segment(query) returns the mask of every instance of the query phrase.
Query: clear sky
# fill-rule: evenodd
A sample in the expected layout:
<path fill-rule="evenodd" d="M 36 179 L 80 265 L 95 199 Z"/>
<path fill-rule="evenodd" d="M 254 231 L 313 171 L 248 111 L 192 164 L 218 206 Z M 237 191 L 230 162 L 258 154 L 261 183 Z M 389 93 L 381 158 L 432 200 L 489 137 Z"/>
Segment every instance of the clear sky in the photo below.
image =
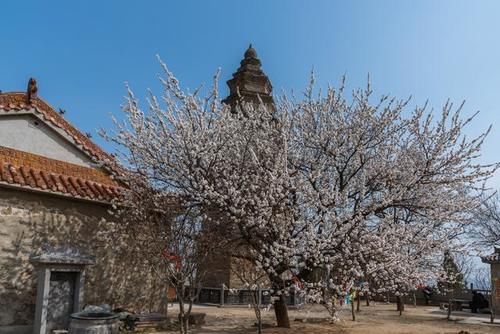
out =
<path fill-rule="evenodd" d="M 338 83 L 341 76 L 346 73 L 350 87 L 364 86 L 369 72 L 376 93 L 390 93 L 399 97 L 413 96 L 412 105 L 421 104 L 427 99 L 437 111 L 448 98 L 458 103 L 466 99 L 465 114 L 482 111 L 467 133 L 473 136 L 493 123 L 493 130 L 484 148 L 483 161 L 488 162 L 500 161 L 500 1 L 421 0 L 417 1 L 380 0 L 376 1 L 282 1 L 278 0 L 246 1 L 239 0 L 183 1 L 149 0 L 24 1 L 4 0 L 1 5 L 0 28 L 0 90 L 7 91 L 25 90 L 29 76 L 37 77 L 40 95 L 55 107 L 67 109 L 66 117 L 82 130 L 95 132 L 96 128 L 110 126 L 110 113 L 117 113 L 125 95 L 124 82 L 128 81 L 138 96 L 143 96 L 147 88 L 159 89 L 156 77 L 160 70 L 154 55 L 160 54 L 181 81 L 184 87 L 194 88 L 203 82 L 209 84 L 216 69 L 222 67 L 222 81 L 226 81 L 236 69 L 248 44 L 253 43 L 276 91 L 302 91 L 308 81 L 309 73 L 314 67 L 320 86 Z M 500 188 L 500 174 L 490 184 Z M 109 148 L 98 136 L 94 135 L 96 141 Z"/>

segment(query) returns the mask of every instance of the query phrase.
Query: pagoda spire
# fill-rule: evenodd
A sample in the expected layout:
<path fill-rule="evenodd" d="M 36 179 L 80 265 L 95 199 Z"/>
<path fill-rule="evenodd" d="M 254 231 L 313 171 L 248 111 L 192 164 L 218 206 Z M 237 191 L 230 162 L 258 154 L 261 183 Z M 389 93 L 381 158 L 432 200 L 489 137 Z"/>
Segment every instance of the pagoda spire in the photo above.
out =
<path fill-rule="evenodd" d="M 244 102 L 248 103 L 259 104 L 259 97 L 264 104 L 268 104 L 274 106 L 274 101 L 272 95 L 272 85 L 268 77 L 261 69 L 261 63 L 254 48 L 253 48 L 251 43 L 246 51 L 245 51 L 243 60 L 240 62 L 240 66 L 233 75 L 232 79 L 228 80 L 227 82 L 230 92 L 228 97 L 223 102 L 229 105 L 234 110 L 239 103 Z"/>

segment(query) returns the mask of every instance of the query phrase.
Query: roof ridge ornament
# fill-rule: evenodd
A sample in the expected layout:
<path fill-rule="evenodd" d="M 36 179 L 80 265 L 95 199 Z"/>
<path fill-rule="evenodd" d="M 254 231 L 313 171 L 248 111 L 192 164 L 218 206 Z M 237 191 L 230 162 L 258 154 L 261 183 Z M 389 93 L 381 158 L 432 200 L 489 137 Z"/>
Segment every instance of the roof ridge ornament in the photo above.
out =
<path fill-rule="evenodd" d="M 38 88 L 37 86 L 37 82 L 35 78 L 31 77 L 28 82 L 27 91 L 26 96 L 27 94 L 27 103 L 30 104 L 32 103 L 33 99 L 37 97 Z"/>
<path fill-rule="evenodd" d="M 255 49 L 253 48 L 251 43 L 250 43 L 248 49 L 245 51 L 244 55 L 245 59 L 249 58 L 253 58 L 258 59 L 258 57 Z"/>

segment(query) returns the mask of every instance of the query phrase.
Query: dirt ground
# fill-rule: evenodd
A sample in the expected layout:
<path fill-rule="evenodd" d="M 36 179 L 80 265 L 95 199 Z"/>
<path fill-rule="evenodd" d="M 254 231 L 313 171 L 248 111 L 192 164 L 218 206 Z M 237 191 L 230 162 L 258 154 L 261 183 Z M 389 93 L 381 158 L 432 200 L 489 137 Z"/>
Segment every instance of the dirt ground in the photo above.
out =
<path fill-rule="evenodd" d="M 362 307 L 360 312 L 356 314 L 356 322 L 351 321 L 350 312 L 348 308 L 342 310 L 340 315 L 341 321 L 333 325 L 321 320 L 327 318 L 327 313 L 319 306 L 308 306 L 298 310 L 290 310 L 289 313 L 292 324 L 292 329 L 275 329 L 274 314 L 273 310 L 263 312 L 263 321 L 265 325 L 264 333 L 269 334 L 285 333 L 290 334 L 327 334 L 331 333 L 346 334 L 418 334 L 422 333 L 457 334 L 461 331 L 465 331 L 471 334 L 488 333 L 495 333 L 500 334 L 500 321 L 497 319 L 495 324 L 489 324 L 489 315 L 476 315 L 466 312 L 454 312 L 451 321 L 446 320 L 446 313 L 436 307 L 415 307 L 406 305 L 405 313 L 400 317 L 394 304 L 379 304 Z M 232 308 L 226 307 L 222 308 L 206 306 L 195 306 L 192 312 L 202 312 L 207 314 L 205 325 L 192 331 L 194 333 L 229 334 L 227 333 L 244 334 L 256 333 L 255 318 L 252 308 Z M 175 316 L 175 306 L 168 314 Z M 300 319 L 307 319 L 305 322 L 296 321 Z"/>

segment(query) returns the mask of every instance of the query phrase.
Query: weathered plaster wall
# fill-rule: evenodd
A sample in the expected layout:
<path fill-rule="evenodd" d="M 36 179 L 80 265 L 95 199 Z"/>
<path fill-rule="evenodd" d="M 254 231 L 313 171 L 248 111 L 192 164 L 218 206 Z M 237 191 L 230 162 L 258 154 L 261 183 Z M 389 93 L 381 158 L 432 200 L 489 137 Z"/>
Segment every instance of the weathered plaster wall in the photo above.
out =
<path fill-rule="evenodd" d="M 43 244 L 58 245 L 68 245 L 81 248 L 96 256 L 96 265 L 87 269 L 83 303 L 94 304 L 108 303 L 114 307 L 123 307 L 136 311 L 147 310 L 162 311 L 164 306 L 165 287 L 155 279 L 145 261 L 134 254 L 134 246 L 133 237 L 120 230 L 120 225 L 113 223 L 107 212 L 108 206 L 16 190 L 0 187 L 0 325 L 28 325 L 33 323 L 36 292 L 36 277 L 32 266 L 29 262 L 30 254 L 38 252 Z"/>
<path fill-rule="evenodd" d="M 4 116 L 0 116 L 0 143 L 4 146 L 36 154 L 50 158 L 68 162 L 88 167 L 92 167 L 93 165 L 90 159 L 52 129 L 31 115 L 26 115 Z"/>

